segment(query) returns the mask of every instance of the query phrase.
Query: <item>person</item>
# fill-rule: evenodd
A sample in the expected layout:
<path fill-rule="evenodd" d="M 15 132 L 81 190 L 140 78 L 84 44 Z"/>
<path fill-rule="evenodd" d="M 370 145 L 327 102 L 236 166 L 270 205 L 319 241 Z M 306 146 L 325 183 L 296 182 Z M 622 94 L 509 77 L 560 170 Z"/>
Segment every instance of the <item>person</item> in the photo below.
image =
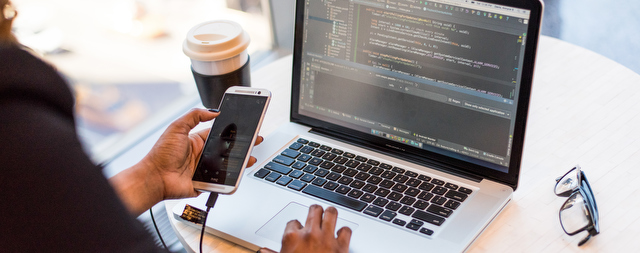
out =
<path fill-rule="evenodd" d="M 191 178 L 209 130 L 190 133 L 197 124 L 214 119 L 219 113 L 200 109 L 193 109 L 170 124 L 149 153 L 136 164 L 108 179 L 103 176 L 99 167 L 93 164 L 85 153 L 76 132 L 73 112 L 74 100 L 69 88 L 54 68 L 31 54 L 20 46 L 11 32 L 11 24 L 16 13 L 8 0 L 0 0 L 0 109 L 0 174 L 0 199 L 3 214 L 0 223 L 0 248 L 4 252 L 155 252 L 164 250 L 156 245 L 153 238 L 135 218 L 160 201 L 167 199 L 193 197 L 199 194 L 191 183 Z M 337 210 L 331 206 L 325 210 L 321 206 L 312 205 L 304 227 L 299 221 L 290 221 L 286 226 L 281 252 L 348 252 L 351 229 L 343 228 L 334 234 Z M 274 252 L 263 247 L 259 252 Z M 256 163 L 255 158 L 251 158 L 250 164 Z M 262 141 L 261 136 L 255 145 Z"/>

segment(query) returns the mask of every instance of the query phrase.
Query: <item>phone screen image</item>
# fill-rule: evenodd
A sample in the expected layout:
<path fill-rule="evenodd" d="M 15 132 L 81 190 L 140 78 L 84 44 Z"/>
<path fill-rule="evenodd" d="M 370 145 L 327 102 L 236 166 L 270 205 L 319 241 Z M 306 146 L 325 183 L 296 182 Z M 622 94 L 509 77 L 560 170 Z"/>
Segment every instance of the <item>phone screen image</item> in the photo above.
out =
<path fill-rule="evenodd" d="M 244 161 L 251 146 L 253 145 L 252 140 L 259 123 L 267 98 L 262 96 L 254 96 L 231 94 L 226 94 L 220 108 L 220 114 L 215 120 L 201 155 L 200 160 L 193 177 L 194 181 L 235 186 L 240 176 Z"/>

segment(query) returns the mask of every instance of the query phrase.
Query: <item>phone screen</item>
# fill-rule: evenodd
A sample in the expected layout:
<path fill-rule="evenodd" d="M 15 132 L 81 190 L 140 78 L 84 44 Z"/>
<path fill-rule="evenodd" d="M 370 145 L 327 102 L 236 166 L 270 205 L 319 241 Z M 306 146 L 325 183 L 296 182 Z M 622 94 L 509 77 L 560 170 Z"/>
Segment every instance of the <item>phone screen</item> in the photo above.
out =
<path fill-rule="evenodd" d="M 235 186 L 238 179 L 248 151 L 253 144 L 252 139 L 257 128 L 268 97 L 260 96 L 243 95 L 233 94 L 225 94 L 220 107 L 220 115 L 215 119 L 201 156 L 200 160 L 193 177 L 194 181 Z"/>

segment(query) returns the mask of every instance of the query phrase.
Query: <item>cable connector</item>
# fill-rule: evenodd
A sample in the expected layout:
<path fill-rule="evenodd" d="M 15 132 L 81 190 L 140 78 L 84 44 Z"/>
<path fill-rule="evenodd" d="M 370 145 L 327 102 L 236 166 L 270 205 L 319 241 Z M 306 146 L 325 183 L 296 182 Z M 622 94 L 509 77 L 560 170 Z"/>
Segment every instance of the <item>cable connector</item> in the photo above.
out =
<path fill-rule="evenodd" d="M 202 253 L 203 252 L 202 247 L 203 243 L 203 239 L 206 225 L 206 222 L 210 209 L 215 206 L 215 204 L 218 198 L 219 194 L 214 192 L 211 192 L 207 200 L 206 205 L 206 212 L 203 214 L 205 215 L 203 221 L 201 233 L 200 242 L 200 253 Z"/>

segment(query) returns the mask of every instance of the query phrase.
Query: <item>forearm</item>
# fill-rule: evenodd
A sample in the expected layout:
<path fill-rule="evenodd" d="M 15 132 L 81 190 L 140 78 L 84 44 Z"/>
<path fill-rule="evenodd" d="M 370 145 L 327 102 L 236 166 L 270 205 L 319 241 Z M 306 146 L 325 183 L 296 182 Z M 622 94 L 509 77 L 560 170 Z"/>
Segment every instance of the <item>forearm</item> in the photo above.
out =
<path fill-rule="evenodd" d="M 150 166 L 153 166 L 144 159 L 141 162 L 121 172 L 109 179 L 110 184 L 113 186 L 116 192 L 131 214 L 138 216 L 159 202 L 163 200 L 164 196 L 163 190 L 164 186 L 162 181 L 157 172 L 154 172 Z"/>

